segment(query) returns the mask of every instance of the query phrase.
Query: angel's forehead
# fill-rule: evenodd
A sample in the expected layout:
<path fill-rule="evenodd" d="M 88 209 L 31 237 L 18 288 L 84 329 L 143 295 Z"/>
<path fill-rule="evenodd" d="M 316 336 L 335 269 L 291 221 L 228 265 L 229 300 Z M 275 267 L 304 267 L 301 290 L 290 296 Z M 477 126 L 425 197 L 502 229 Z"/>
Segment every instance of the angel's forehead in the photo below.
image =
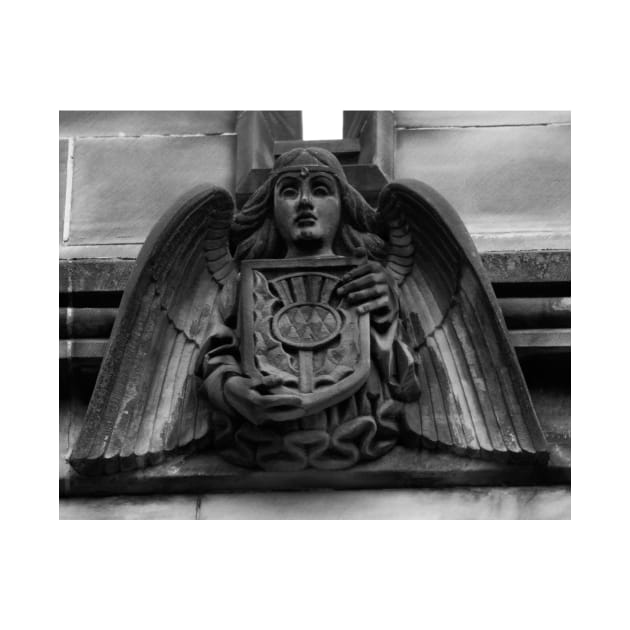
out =
<path fill-rule="evenodd" d="M 331 185 L 336 187 L 337 183 L 335 177 L 326 171 L 315 168 L 302 167 L 299 169 L 293 169 L 280 174 L 276 182 L 276 187 L 289 182 L 294 183 L 298 183 L 302 181 L 325 181 Z"/>

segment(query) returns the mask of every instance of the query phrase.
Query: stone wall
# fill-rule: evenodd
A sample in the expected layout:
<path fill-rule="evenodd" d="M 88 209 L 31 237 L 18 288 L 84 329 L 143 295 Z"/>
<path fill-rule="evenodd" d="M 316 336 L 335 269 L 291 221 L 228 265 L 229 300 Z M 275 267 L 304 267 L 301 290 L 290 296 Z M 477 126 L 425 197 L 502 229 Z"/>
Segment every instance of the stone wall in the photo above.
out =
<path fill-rule="evenodd" d="M 61 258 L 92 258 L 135 257 L 139 247 L 161 215 L 182 195 L 198 185 L 214 183 L 234 192 L 236 167 L 236 112 L 60 112 L 60 174 Z"/>
<path fill-rule="evenodd" d="M 481 252 L 532 249 L 570 249 L 570 112 L 404 112 L 395 112 L 396 140 L 394 178 L 417 178 L 436 188 L 459 211 Z"/>
<path fill-rule="evenodd" d="M 61 500 L 60 519 L 197 519 L 201 520 L 250 519 L 564 519 L 570 518 L 570 495 L 566 488 L 515 487 L 511 488 L 497 488 L 385 490 L 284 492 L 156 496 L 144 497 L 135 496 Z"/>
<path fill-rule="evenodd" d="M 549 438 L 570 454 L 570 275 L 570 114 L 561 112 L 396 112 L 389 115 L 394 125 L 384 134 L 391 144 L 391 177 L 416 177 L 436 188 L 461 214 L 479 247 L 507 317 L 510 312 L 523 344 L 521 363 Z M 143 241 L 156 221 L 182 195 L 197 185 L 215 183 L 235 193 L 248 165 L 239 160 L 239 132 L 253 168 L 266 164 L 269 155 L 257 151 L 258 120 L 248 121 L 246 141 L 240 112 L 60 112 L 60 156 L 60 346 L 60 471 L 67 471 L 65 459 L 83 415 L 124 284 Z M 61 518 L 459 518 L 570 518 L 570 488 L 514 488 L 321 492 L 73 499 L 61 499 Z M 278 146 L 300 139 L 299 112 L 284 112 L 272 119 Z M 365 153 L 359 131 L 352 139 L 332 143 L 360 163 Z M 383 144 L 380 127 L 375 142 Z M 266 153 L 274 151 L 273 140 Z"/>

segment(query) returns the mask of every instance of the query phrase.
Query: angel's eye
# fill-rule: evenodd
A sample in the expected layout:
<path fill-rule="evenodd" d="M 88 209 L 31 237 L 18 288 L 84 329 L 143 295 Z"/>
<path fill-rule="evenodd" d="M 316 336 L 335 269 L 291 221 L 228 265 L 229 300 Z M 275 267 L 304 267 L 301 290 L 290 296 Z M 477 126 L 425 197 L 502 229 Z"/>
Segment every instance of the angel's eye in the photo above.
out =
<path fill-rule="evenodd" d="M 323 185 L 317 185 L 313 190 L 313 195 L 321 197 L 322 196 L 326 196 L 330 194 L 330 192 L 327 186 Z"/>
<path fill-rule="evenodd" d="M 281 191 L 282 196 L 288 198 L 292 199 L 297 197 L 298 193 L 297 189 L 293 187 L 289 186 L 285 187 Z"/>

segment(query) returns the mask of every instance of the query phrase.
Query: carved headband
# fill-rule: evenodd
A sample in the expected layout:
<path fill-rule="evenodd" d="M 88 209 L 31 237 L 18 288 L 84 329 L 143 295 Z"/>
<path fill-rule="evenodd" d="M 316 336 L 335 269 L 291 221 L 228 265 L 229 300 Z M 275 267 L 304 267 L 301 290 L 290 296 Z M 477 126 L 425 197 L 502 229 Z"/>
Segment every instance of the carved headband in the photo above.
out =
<path fill-rule="evenodd" d="M 345 182 L 346 178 L 342 169 L 341 174 L 338 170 L 328 166 L 315 164 L 307 166 L 303 165 L 293 165 L 285 166 L 275 170 L 273 173 L 274 176 L 278 176 L 290 172 L 299 172 L 301 178 L 308 177 L 311 173 L 320 172 L 329 173 Z"/>

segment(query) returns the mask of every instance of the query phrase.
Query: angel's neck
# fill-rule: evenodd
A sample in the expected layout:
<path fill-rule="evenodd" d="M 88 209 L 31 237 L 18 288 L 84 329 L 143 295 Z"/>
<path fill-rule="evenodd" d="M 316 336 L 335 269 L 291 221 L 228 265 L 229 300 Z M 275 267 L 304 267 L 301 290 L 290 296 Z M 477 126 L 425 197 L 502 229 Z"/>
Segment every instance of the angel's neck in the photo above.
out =
<path fill-rule="evenodd" d="M 319 257 L 333 256 L 335 255 L 330 244 L 326 245 L 320 242 L 313 241 L 307 242 L 300 243 L 292 243 L 288 244 L 285 258 Z"/>

